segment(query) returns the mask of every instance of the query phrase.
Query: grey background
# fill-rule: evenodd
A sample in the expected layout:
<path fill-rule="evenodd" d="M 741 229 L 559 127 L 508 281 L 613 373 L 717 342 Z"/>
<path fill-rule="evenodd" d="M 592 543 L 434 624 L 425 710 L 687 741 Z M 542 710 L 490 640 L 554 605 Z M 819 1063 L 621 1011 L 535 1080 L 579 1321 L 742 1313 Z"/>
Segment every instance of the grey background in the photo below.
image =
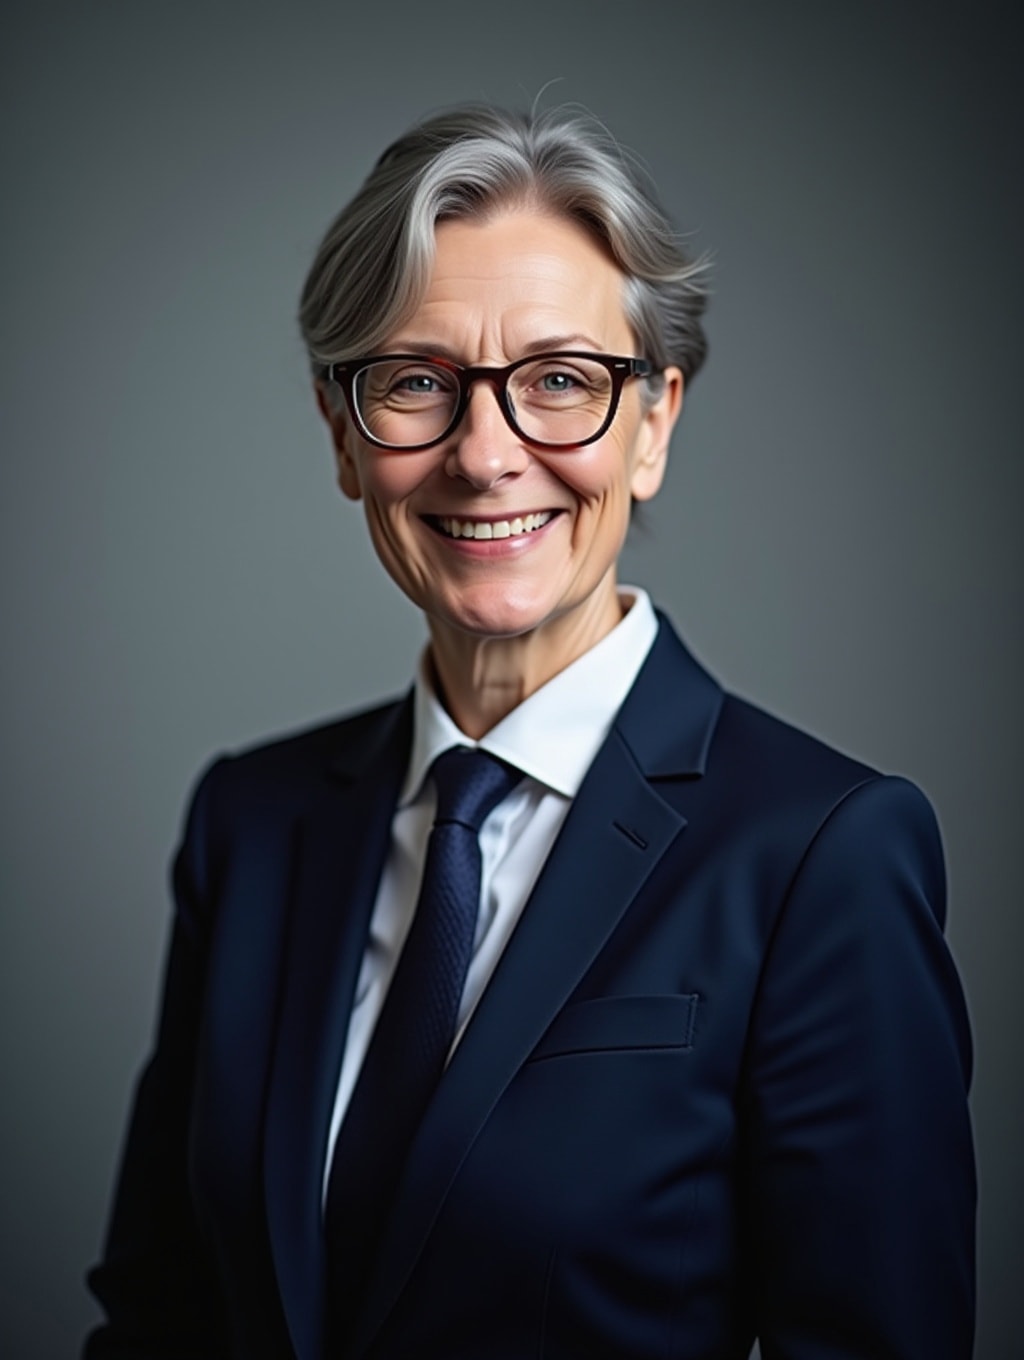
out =
<path fill-rule="evenodd" d="M 468 96 L 524 105 L 553 79 L 544 102 L 582 101 L 646 157 L 674 217 L 717 255 L 709 367 L 696 382 L 675 442 L 670 482 L 629 549 L 624 575 L 648 585 L 724 682 L 875 764 L 916 778 L 935 801 L 946 837 L 952 889 L 950 935 L 968 990 L 978 1050 L 974 1105 L 982 1177 L 980 1357 L 1011 1357 L 1019 1334 L 1024 1123 L 1019 1075 L 1021 666 L 1020 451 L 1021 47 L 1008 9 L 795 4 L 543 5 L 82 4 L 6 7 L 3 47 L 2 585 L 5 605 L 2 977 L 2 1161 L 0 1337 L 4 1354 L 32 1359 L 72 1353 L 94 1312 L 80 1279 L 98 1251 L 132 1079 L 148 1045 L 166 929 L 165 869 L 189 783 L 212 754 L 403 687 L 422 639 L 421 625 L 372 560 L 358 513 L 335 493 L 326 438 L 314 415 L 293 319 L 296 292 L 320 232 L 387 141 L 428 109 Z"/>

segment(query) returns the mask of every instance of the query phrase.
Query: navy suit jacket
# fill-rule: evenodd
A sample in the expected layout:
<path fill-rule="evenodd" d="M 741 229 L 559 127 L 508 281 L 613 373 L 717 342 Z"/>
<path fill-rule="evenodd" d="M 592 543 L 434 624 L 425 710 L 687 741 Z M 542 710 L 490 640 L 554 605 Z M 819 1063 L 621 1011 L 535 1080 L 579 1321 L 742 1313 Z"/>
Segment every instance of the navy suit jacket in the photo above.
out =
<path fill-rule="evenodd" d="M 656 643 L 584 782 L 511 940 L 428 1110 L 406 1166 L 350 1356 L 495 1360 L 530 1357 L 743 1360 L 756 1334 L 765 1357 L 931 1360 L 969 1356 L 972 1334 L 974 1177 L 966 1098 L 971 1051 L 962 994 L 942 934 L 945 874 L 931 808 L 911 783 L 881 776 L 720 690 L 663 621 Z M 177 908 L 156 1051 L 140 1083 L 104 1260 L 91 1277 L 111 1320 L 87 1344 L 89 1360 L 122 1355 L 319 1360 L 323 1350 L 325 1282 L 321 1197 L 326 1139 L 354 988 L 410 740 L 411 704 L 401 701 L 213 765 L 197 789 L 175 870 Z"/>

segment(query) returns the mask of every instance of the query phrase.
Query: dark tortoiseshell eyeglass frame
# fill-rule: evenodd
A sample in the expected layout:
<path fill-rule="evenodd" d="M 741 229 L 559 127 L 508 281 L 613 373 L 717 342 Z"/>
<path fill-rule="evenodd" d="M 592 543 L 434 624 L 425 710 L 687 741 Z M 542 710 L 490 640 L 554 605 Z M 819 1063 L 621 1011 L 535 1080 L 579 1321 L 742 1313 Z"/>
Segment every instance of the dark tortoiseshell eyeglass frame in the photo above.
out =
<path fill-rule="evenodd" d="M 339 383 L 352 418 L 363 437 L 375 447 L 397 453 L 422 451 L 441 443 L 457 428 L 467 409 L 472 385 L 481 380 L 491 384 L 506 422 L 516 435 L 531 445 L 554 451 L 569 451 L 593 443 L 605 434 L 615 417 L 625 381 L 635 377 L 650 377 L 655 371 L 649 362 L 641 358 L 565 350 L 527 356 L 503 367 L 465 366 L 444 358 L 421 354 L 379 354 L 338 363 L 317 365 L 314 372 L 321 381 Z M 518 370 L 527 366 L 559 359 L 588 361 L 600 364 L 608 371 L 611 383 L 608 411 L 599 428 L 585 438 L 568 442 L 548 442 L 528 433 L 519 426 L 508 392 L 509 379 Z M 449 373 L 458 387 L 458 397 L 448 424 L 435 438 L 414 444 L 395 444 L 382 440 L 367 427 L 359 407 L 357 385 L 359 375 L 373 364 L 386 363 L 430 364 Z"/>

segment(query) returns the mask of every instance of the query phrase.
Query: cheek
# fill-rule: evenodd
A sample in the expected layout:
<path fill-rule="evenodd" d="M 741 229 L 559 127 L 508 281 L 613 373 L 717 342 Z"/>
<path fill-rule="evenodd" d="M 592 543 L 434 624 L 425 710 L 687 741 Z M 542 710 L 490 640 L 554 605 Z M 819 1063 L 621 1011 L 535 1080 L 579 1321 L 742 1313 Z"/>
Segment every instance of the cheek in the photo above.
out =
<path fill-rule="evenodd" d="M 631 466 L 626 442 L 612 432 L 596 445 L 588 446 L 576 454 L 568 456 L 563 464 L 556 465 L 554 470 L 580 501 L 596 507 L 624 498 L 628 503 Z"/>
<path fill-rule="evenodd" d="M 426 471 L 417 455 L 376 456 L 361 462 L 360 481 L 364 497 L 375 506 L 378 511 L 385 514 L 406 508 L 410 498 L 423 482 Z"/>

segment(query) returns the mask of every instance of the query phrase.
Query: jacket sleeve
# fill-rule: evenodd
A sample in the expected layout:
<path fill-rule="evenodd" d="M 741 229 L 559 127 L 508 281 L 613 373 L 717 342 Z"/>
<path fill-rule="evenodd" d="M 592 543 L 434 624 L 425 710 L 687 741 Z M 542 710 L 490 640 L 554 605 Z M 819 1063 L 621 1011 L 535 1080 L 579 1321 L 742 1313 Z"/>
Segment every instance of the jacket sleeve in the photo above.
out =
<path fill-rule="evenodd" d="M 188 1148 L 192 1086 L 203 999 L 208 912 L 211 897 L 209 828 L 213 768 L 199 784 L 189 812 L 184 839 L 174 863 L 173 880 L 176 908 L 165 976 L 163 998 L 154 1051 L 138 1085 L 102 1261 L 89 1275 L 89 1286 L 104 1307 L 108 1321 L 89 1336 L 84 1351 L 85 1360 L 132 1357 L 136 1360 L 200 1360 L 227 1355 L 223 1311 L 213 1267 L 193 1213 L 188 1176 Z"/>
<path fill-rule="evenodd" d="M 901 779 L 876 778 L 855 788 L 831 813 L 808 848 L 788 892 L 765 962 L 750 1036 L 742 1095 L 744 1220 L 763 1360 L 968 1360 L 973 1336 L 975 1179 L 967 1100 L 971 1058 L 966 1011 L 958 980 L 943 938 L 945 884 L 940 841 L 931 808 L 916 788 Z"/>

